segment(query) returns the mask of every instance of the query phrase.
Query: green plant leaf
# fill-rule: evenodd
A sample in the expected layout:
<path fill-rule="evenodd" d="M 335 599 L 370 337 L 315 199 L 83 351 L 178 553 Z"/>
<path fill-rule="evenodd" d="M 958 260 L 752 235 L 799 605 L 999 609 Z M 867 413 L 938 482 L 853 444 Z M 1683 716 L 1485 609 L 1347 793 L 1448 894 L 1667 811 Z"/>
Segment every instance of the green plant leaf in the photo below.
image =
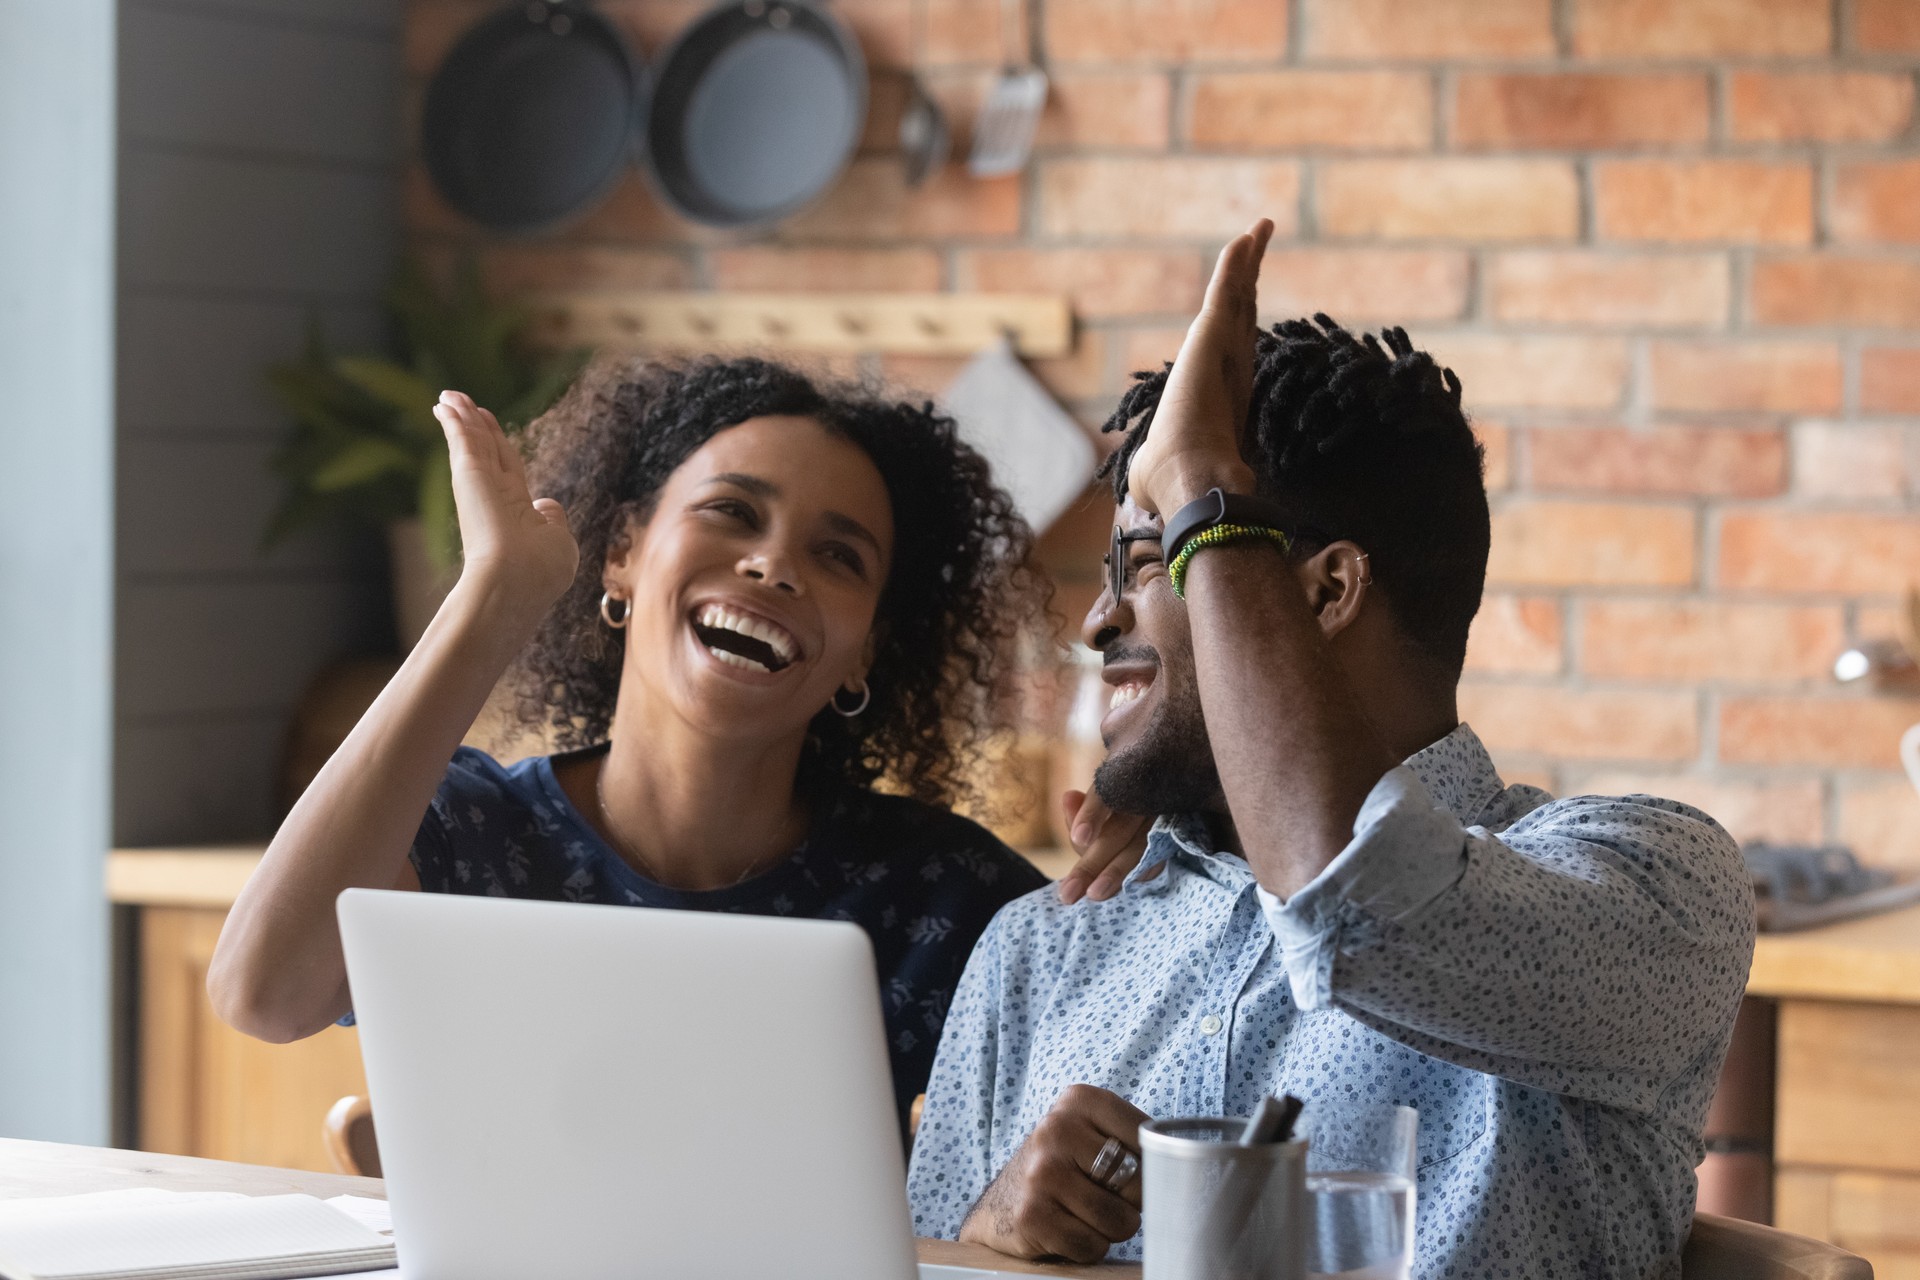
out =
<path fill-rule="evenodd" d="M 370 434 L 392 435 L 394 411 L 365 397 L 363 393 L 328 370 L 316 370 L 301 366 L 282 366 L 268 371 L 267 381 L 276 398 L 297 419 L 297 430 L 344 441 Z"/>
<path fill-rule="evenodd" d="M 416 473 L 422 464 L 419 456 L 390 441 L 377 438 L 363 438 L 336 452 L 330 460 L 313 471 L 306 483 L 316 493 L 331 493 L 361 485 L 388 473 Z"/>
<path fill-rule="evenodd" d="M 437 401 L 440 388 L 433 388 L 415 372 L 384 358 L 343 356 L 333 361 L 333 366 L 343 378 L 375 398 L 397 410 L 405 419 L 423 417 L 433 423 L 431 409 Z"/>
<path fill-rule="evenodd" d="M 269 465 L 285 483 L 285 496 L 267 531 L 275 539 L 302 525 L 332 518 L 373 524 L 419 514 L 426 524 L 428 548 L 438 564 L 451 565 L 458 557 L 458 538 L 444 438 L 432 409 L 442 388 L 458 388 L 495 413 L 512 433 L 549 408 L 588 360 L 588 351 L 542 352 L 525 343 L 530 314 L 521 305 L 489 298 L 477 259 L 467 253 L 444 280 L 417 257 L 403 263 L 384 296 L 398 348 L 386 354 L 335 355 L 317 322 L 310 322 L 300 355 L 267 371 L 267 384 L 293 421 Z"/>

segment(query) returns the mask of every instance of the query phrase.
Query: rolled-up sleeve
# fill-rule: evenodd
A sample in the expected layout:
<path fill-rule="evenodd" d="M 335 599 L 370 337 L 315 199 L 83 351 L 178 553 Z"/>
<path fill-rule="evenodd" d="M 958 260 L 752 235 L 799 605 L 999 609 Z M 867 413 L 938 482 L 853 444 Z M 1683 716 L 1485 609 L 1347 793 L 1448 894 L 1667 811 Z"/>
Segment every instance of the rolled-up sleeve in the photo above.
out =
<path fill-rule="evenodd" d="M 1743 990 L 1753 942 L 1752 896 L 1736 844 L 1709 817 L 1687 806 L 1646 796 L 1573 798 L 1541 806 L 1496 836 L 1441 808 L 1413 771 L 1400 766 L 1376 783 L 1356 819 L 1353 840 L 1315 879 L 1284 902 L 1262 888 L 1260 900 L 1280 948 L 1295 1002 L 1303 1009 L 1335 1007 L 1430 1056 L 1551 1090 L 1638 1109 L 1652 1106 L 1664 1088 L 1705 1053 L 1724 1051 L 1725 1013 Z"/>

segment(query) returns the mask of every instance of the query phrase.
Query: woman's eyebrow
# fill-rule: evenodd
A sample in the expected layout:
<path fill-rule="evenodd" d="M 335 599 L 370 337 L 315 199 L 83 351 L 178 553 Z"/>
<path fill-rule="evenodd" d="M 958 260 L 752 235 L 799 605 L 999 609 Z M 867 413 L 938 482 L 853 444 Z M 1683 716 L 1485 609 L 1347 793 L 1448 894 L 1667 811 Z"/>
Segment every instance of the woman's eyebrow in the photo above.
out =
<path fill-rule="evenodd" d="M 736 472 L 715 473 L 700 483 L 704 486 L 726 484 L 764 498 L 777 498 L 781 493 L 779 486 L 762 477 Z M 871 545 L 877 555 L 882 549 L 878 538 L 857 520 L 840 512 L 828 510 L 822 517 L 829 527 L 846 536 L 859 539 Z"/>
<path fill-rule="evenodd" d="M 851 517 L 836 511 L 828 510 L 822 517 L 827 524 L 836 531 L 850 537 L 858 538 L 870 544 L 877 555 L 881 550 L 880 543 L 875 535 L 859 522 Z"/>
<path fill-rule="evenodd" d="M 758 496 L 770 498 L 779 496 L 780 490 L 778 486 L 764 478 L 746 473 L 731 472 L 715 473 L 703 481 L 701 485 L 727 484 Z"/>

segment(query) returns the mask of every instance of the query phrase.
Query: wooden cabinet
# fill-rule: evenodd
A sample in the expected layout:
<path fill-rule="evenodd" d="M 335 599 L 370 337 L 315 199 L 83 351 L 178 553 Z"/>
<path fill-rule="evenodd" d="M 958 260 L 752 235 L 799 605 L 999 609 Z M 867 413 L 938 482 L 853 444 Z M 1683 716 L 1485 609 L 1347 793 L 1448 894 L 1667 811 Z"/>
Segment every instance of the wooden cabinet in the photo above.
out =
<path fill-rule="evenodd" d="M 1778 1016 L 1775 1153 L 1782 1167 L 1840 1168 L 1920 1175 L 1920 1006 L 1789 1001 L 1782 1003 Z"/>
<path fill-rule="evenodd" d="M 1920 1280 L 1920 907 L 1911 909 L 1800 934 L 1764 937 L 1757 949 L 1749 992 L 1779 999 L 1776 1048 L 1774 1224 L 1786 1230 L 1831 1241 L 1872 1261 L 1878 1280 Z"/>
<path fill-rule="evenodd" d="M 288 1168 L 333 1171 L 321 1131 L 328 1108 L 342 1095 L 366 1092 L 356 1032 L 338 1026 L 288 1045 L 267 1044 L 235 1031 L 216 1018 L 205 994 L 206 971 L 226 912 L 216 908 L 144 907 L 140 929 L 140 1048 L 138 1145 L 145 1150 Z"/>
<path fill-rule="evenodd" d="M 1874 1265 L 1876 1280 L 1920 1280 L 1920 1177 L 1786 1167 L 1777 1171 L 1775 1185 L 1775 1225 L 1792 1232 L 1830 1241 L 1865 1257 Z"/>

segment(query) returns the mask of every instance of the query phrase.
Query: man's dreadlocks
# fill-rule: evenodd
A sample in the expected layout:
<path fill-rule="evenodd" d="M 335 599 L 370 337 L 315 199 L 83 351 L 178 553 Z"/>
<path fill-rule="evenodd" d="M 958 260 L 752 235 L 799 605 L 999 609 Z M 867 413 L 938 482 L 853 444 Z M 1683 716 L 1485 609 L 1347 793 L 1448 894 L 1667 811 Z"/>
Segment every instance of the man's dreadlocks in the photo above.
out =
<path fill-rule="evenodd" d="M 1292 519 L 1335 540 L 1351 540 L 1370 555 L 1369 568 L 1406 637 L 1454 679 L 1463 666 L 1468 629 L 1482 594 L 1491 533 L 1481 450 L 1462 411 L 1460 379 L 1413 346 L 1402 328 L 1355 336 L 1321 313 L 1310 320 L 1287 320 L 1256 336 L 1254 389 L 1241 445 L 1261 495 L 1280 503 Z M 1126 496 L 1130 459 L 1147 437 L 1171 364 L 1157 372 L 1140 372 L 1102 430 L 1126 432 L 1123 442 L 1101 467 L 1120 501 Z M 1303 553 L 1320 549 L 1301 539 Z"/>

